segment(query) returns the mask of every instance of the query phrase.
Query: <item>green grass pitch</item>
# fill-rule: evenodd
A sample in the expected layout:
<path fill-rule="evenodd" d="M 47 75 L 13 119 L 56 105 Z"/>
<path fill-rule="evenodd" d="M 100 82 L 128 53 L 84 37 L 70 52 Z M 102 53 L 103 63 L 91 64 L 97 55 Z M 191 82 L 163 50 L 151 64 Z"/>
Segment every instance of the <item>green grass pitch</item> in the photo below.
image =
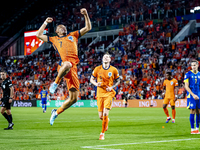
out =
<path fill-rule="evenodd" d="M 162 109 L 163 108 L 113 108 L 109 115 L 110 121 L 108 130 L 105 134 L 105 141 L 100 141 L 98 140 L 101 129 L 101 121 L 98 117 L 98 113 L 96 108 L 70 108 L 60 115 L 55 121 L 53 126 L 50 126 L 49 122 L 50 114 L 52 108 L 47 108 L 47 113 L 42 113 L 42 108 L 35 108 L 12 108 L 13 122 L 15 123 L 14 130 L 8 131 L 2 130 L 8 125 L 2 114 L 0 117 L 0 150 L 16 150 L 20 149 L 31 150 L 87 150 L 94 149 L 115 150 L 119 149 L 127 150 L 138 149 L 145 150 L 150 149 L 154 150 L 157 149 L 162 150 L 171 149 L 180 149 L 184 150 L 193 149 L 200 149 L 200 135 L 190 135 L 189 112 L 186 108 L 177 108 L 176 123 L 172 125 L 171 121 L 167 124 L 165 123 L 166 117 Z M 171 108 L 168 109 L 171 115 Z"/>

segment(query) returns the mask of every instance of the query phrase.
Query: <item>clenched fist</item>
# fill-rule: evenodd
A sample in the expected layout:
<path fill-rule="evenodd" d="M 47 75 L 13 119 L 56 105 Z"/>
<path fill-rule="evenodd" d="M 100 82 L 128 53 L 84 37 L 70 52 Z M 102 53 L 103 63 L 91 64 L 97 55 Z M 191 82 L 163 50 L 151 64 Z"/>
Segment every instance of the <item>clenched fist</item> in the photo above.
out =
<path fill-rule="evenodd" d="M 80 11 L 81 14 L 86 15 L 87 14 L 87 10 L 84 8 L 83 7 Z"/>
<path fill-rule="evenodd" d="M 47 23 L 51 23 L 53 20 L 53 18 L 49 17 L 44 21 Z"/>

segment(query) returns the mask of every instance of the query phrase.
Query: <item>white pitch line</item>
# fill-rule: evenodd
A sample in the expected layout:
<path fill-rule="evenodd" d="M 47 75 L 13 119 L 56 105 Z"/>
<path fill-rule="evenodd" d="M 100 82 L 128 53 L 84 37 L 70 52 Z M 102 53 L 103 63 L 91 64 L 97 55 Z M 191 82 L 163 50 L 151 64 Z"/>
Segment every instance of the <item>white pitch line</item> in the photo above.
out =
<path fill-rule="evenodd" d="M 191 138 L 189 139 L 181 139 L 171 140 L 157 141 L 142 142 L 132 143 L 125 143 L 115 144 L 103 145 L 89 146 L 82 146 L 81 148 L 93 149 L 97 149 L 112 150 L 123 150 L 121 149 L 116 149 L 104 148 L 102 147 L 115 146 L 130 145 L 145 144 L 157 143 L 172 142 L 182 141 L 195 140 L 199 140 L 200 138 Z"/>

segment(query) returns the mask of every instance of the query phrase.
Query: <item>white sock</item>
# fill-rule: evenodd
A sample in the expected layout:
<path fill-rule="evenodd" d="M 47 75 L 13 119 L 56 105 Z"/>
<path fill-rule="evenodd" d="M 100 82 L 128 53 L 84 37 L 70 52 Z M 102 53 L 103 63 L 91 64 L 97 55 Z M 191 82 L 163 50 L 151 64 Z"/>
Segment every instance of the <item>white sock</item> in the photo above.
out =
<path fill-rule="evenodd" d="M 198 130 L 200 129 L 196 127 L 196 130 Z"/>
<path fill-rule="evenodd" d="M 166 118 L 168 119 L 172 117 L 170 117 L 170 116 Z"/>
<path fill-rule="evenodd" d="M 175 119 L 171 119 L 174 121 L 175 121 Z"/>
<path fill-rule="evenodd" d="M 100 133 L 100 135 L 104 135 L 104 133 Z"/>
<path fill-rule="evenodd" d="M 193 128 L 191 128 L 191 131 L 195 131 L 195 129 Z"/>

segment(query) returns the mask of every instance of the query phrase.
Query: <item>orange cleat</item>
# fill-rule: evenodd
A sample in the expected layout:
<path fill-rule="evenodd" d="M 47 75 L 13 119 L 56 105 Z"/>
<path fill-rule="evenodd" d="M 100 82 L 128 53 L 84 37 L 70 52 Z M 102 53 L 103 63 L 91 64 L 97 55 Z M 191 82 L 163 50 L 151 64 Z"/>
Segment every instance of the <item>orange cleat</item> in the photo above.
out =
<path fill-rule="evenodd" d="M 195 131 L 191 131 L 191 134 L 200 134 L 199 130 L 193 130 Z"/>
<path fill-rule="evenodd" d="M 100 140 L 104 140 L 105 138 L 104 137 L 104 133 L 101 133 L 99 139 Z"/>

